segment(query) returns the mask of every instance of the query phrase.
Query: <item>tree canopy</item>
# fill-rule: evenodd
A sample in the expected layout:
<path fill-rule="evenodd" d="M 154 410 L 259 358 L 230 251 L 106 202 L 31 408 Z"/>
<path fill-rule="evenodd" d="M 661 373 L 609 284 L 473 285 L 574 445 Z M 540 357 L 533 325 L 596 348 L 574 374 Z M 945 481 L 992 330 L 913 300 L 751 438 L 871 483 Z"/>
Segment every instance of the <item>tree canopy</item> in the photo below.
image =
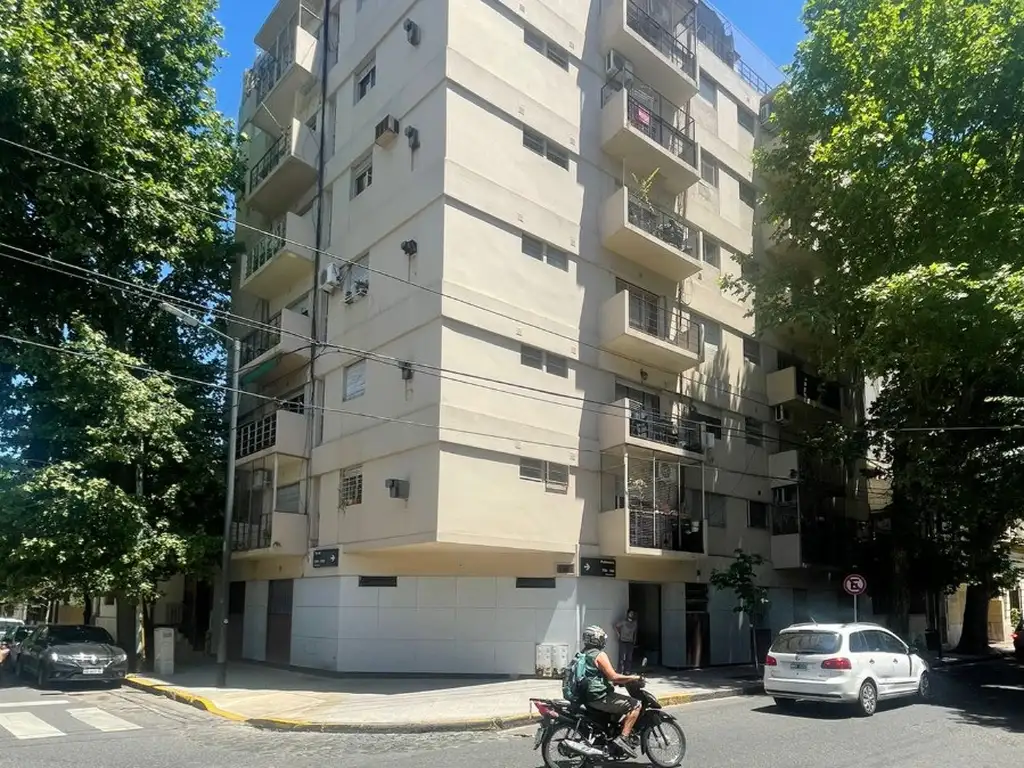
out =
<path fill-rule="evenodd" d="M 1020 423 L 1024 300 L 1024 157 L 1024 0 L 808 0 L 803 13 L 809 35 L 799 46 L 788 80 L 773 97 L 772 139 L 754 158 L 764 189 L 763 216 L 813 258 L 800 264 L 778 258 L 746 270 L 733 287 L 752 293 L 760 322 L 769 329 L 799 322 L 819 341 L 808 354 L 826 372 L 858 387 L 866 376 L 883 383 L 865 435 L 891 466 L 894 569 L 890 574 L 896 613 L 905 613 L 910 572 L 933 588 L 974 585 L 974 604 L 985 601 L 1006 569 L 1006 533 L 1021 516 L 1024 488 L 1021 484 L 1020 431 L 992 429 Z M 984 627 L 975 608 L 974 620 L 965 621 L 965 643 L 982 644 Z"/>

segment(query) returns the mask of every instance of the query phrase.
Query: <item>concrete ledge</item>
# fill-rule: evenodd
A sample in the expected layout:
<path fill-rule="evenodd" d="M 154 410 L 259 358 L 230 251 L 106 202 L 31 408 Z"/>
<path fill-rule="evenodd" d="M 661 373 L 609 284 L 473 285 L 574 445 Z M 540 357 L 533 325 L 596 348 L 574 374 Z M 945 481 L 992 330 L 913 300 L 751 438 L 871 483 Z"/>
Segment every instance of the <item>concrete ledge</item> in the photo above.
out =
<path fill-rule="evenodd" d="M 361 723 L 323 722 L 274 718 L 252 718 L 219 708 L 209 699 L 149 680 L 143 677 L 129 676 L 123 681 L 129 687 L 198 708 L 220 718 L 265 730 L 284 732 L 302 732 L 363 734 L 415 734 L 441 732 L 472 732 L 505 730 L 529 725 L 539 719 L 539 715 L 533 712 L 504 717 L 400 723 Z M 674 706 L 740 695 L 757 695 L 763 692 L 762 682 L 758 681 L 743 684 L 725 689 L 692 693 L 669 694 L 658 698 L 663 707 Z"/>

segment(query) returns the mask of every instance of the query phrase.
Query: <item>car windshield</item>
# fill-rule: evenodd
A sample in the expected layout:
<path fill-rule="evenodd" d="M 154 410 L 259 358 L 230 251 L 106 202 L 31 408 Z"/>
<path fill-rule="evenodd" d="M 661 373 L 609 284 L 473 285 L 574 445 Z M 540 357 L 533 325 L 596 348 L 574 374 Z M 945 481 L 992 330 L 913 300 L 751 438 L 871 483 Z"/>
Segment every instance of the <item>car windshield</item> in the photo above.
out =
<path fill-rule="evenodd" d="M 49 630 L 49 637 L 55 644 L 94 643 L 112 644 L 113 640 L 107 631 L 101 627 L 87 626 L 52 626 Z"/>
<path fill-rule="evenodd" d="M 785 632 L 780 634 L 771 647 L 771 651 L 781 653 L 804 654 L 833 654 L 839 651 L 841 644 L 841 637 L 837 632 L 813 631 Z"/>

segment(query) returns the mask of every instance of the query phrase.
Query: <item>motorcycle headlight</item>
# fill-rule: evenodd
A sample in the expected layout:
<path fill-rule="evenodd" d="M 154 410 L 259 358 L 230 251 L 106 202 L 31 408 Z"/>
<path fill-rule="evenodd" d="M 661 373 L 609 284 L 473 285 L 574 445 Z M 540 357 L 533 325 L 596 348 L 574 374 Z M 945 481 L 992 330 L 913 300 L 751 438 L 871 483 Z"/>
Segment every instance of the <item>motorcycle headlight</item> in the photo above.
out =
<path fill-rule="evenodd" d="M 59 655 L 56 651 L 52 651 L 47 654 L 47 658 L 52 662 L 57 662 L 59 659 Z"/>

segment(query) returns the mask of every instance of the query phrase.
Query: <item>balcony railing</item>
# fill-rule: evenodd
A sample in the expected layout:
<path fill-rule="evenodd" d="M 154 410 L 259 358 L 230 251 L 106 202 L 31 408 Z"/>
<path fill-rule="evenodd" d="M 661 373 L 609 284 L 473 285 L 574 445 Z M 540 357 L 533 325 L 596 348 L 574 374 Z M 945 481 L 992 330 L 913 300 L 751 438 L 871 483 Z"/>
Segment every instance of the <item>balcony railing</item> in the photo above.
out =
<path fill-rule="evenodd" d="M 244 278 L 247 278 L 256 273 L 260 268 L 274 257 L 285 246 L 286 228 L 286 220 L 284 216 L 273 223 L 269 229 L 270 233 L 262 237 L 251 251 L 246 254 Z"/>
<path fill-rule="evenodd" d="M 601 99 L 602 107 L 619 91 L 625 89 L 627 117 L 630 126 L 695 168 L 697 163 L 694 120 L 656 90 L 640 82 L 622 69 L 610 77 L 602 89 Z M 682 126 L 675 124 L 677 120 L 682 120 Z"/>
<path fill-rule="evenodd" d="M 287 128 L 274 142 L 266 152 L 254 165 L 250 171 L 248 190 L 250 194 L 270 175 L 289 151 L 292 145 L 291 129 Z"/>
<path fill-rule="evenodd" d="M 636 227 L 680 251 L 689 252 L 691 247 L 688 228 L 679 217 L 642 199 L 630 189 L 628 200 L 628 219 L 630 224 Z"/>
<path fill-rule="evenodd" d="M 680 552 L 702 553 L 704 547 L 701 521 L 692 519 L 681 510 L 665 510 L 644 509 L 642 502 L 638 503 L 631 500 L 629 511 L 629 546 Z"/>
<path fill-rule="evenodd" d="M 247 365 L 279 344 L 281 340 L 281 313 L 279 312 L 266 322 L 267 328 L 260 328 L 252 332 L 242 339 L 241 360 L 241 366 Z"/>
<path fill-rule="evenodd" d="M 630 402 L 629 429 L 632 437 L 683 449 L 687 451 L 699 452 L 703 450 L 700 425 L 692 421 L 649 410 Z"/>
<path fill-rule="evenodd" d="M 842 399 L 841 394 L 841 388 L 838 384 L 826 382 L 824 380 L 798 369 L 796 373 L 796 392 L 797 396 L 809 401 L 818 403 L 835 411 L 840 411 Z"/>
<path fill-rule="evenodd" d="M 629 0 L 627 7 L 627 26 L 632 29 L 675 66 L 690 77 L 696 79 L 696 58 L 694 52 L 681 42 L 677 35 L 664 28 L 634 1 Z M 693 24 L 694 13 L 692 10 L 684 23 L 687 28 Z"/>
<path fill-rule="evenodd" d="M 232 525 L 232 538 L 231 543 L 233 551 L 247 551 L 270 548 L 271 542 L 272 512 L 265 512 L 255 519 L 255 523 L 249 520 L 235 520 Z"/>
<path fill-rule="evenodd" d="M 701 326 L 683 317 L 680 312 L 663 307 L 658 300 L 635 291 L 627 290 L 629 303 L 629 323 L 630 327 L 660 340 L 667 341 L 681 348 L 700 355 L 701 347 Z"/>
<path fill-rule="evenodd" d="M 245 72 L 244 79 L 245 96 L 249 98 L 254 92 L 258 101 L 264 100 L 278 82 L 287 69 L 295 62 L 295 51 L 293 45 L 288 44 L 281 47 L 276 56 L 269 52 L 260 54 L 253 66 Z M 294 35 L 289 35 L 284 38 L 291 44 L 294 40 Z"/>

